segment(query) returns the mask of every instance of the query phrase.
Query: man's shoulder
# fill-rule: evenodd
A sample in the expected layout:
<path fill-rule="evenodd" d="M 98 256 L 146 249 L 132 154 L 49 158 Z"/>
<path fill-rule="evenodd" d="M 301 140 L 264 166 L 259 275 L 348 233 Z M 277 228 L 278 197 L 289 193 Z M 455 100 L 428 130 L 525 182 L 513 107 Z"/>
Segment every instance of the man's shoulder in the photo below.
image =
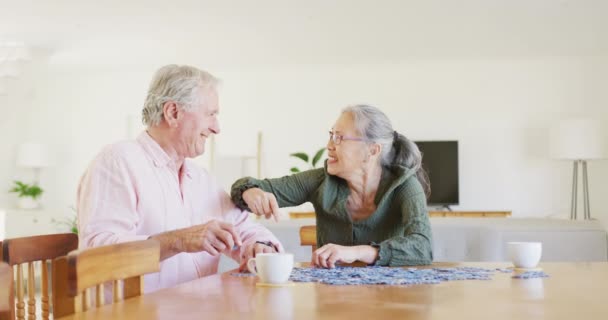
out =
<path fill-rule="evenodd" d="M 134 140 L 124 140 L 107 145 L 100 151 L 96 157 L 96 161 L 111 162 L 127 162 L 140 160 L 144 155 L 144 150 L 138 142 Z"/>

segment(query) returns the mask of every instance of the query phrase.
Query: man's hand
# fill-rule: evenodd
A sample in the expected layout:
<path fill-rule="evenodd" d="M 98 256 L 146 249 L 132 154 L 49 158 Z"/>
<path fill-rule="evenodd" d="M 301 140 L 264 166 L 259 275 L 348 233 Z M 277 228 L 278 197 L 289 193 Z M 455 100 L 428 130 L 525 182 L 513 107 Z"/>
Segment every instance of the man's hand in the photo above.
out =
<path fill-rule="evenodd" d="M 199 252 L 204 251 L 215 257 L 223 252 L 231 250 L 235 245 L 242 246 L 241 240 L 233 225 L 229 223 L 215 220 L 212 220 L 204 224 L 197 225 L 182 229 L 175 230 L 155 235 L 149 238 L 160 240 L 161 246 L 161 261 L 181 252 Z"/>
<path fill-rule="evenodd" d="M 272 193 L 265 192 L 258 188 L 251 188 L 242 193 L 242 197 L 245 202 L 252 211 L 254 213 L 259 216 L 263 215 L 269 220 L 273 215 L 275 221 L 278 221 L 279 209 L 277 201 L 275 197 Z"/>
<path fill-rule="evenodd" d="M 277 252 L 275 248 L 264 244 L 257 243 L 253 243 L 244 248 L 243 249 L 241 258 L 241 263 L 239 267 L 240 272 L 248 271 L 247 264 L 250 258 L 255 257 L 259 253 L 273 253 Z"/>

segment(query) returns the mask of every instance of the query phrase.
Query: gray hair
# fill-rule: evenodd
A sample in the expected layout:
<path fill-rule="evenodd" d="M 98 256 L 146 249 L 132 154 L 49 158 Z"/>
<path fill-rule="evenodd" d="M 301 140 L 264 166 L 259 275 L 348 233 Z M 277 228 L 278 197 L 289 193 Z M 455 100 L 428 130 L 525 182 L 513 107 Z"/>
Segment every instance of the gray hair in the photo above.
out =
<path fill-rule="evenodd" d="M 422 155 L 417 145 L 406 137 L 394 130 L 391 122 L 387 116 L 379 109 L 373 106 L 365 105 L 355 105 L 344 108 L 342 113 L 348 113 L 352 115 L 355 127 L 359 134 L 369 142 L 381 144 L 382 148 L 380 159 L 381 166 L 396 165 L 400 165 L 414 170 L 418 179 L 424 190 L 427 197 L 430 195 L 430 185 L 427 174 L 422 167 Z"/>
<path fill-rule="evenodd" d="M 183 109 L 188 111 L 204 102 L 200 100 L 200 91 L 207 90 L 216 89 L 219 81 L 214 76 L 207 72 L 191 66 L 183 65 L 176 65 L 172 64 L 161 67 L 155 74 L 150 84 L 142 112 L 142 122 L 148 127 L 157 125 L 161 123 L 163 119 L 163 105 L 169 101 L 176 101 Z"/>

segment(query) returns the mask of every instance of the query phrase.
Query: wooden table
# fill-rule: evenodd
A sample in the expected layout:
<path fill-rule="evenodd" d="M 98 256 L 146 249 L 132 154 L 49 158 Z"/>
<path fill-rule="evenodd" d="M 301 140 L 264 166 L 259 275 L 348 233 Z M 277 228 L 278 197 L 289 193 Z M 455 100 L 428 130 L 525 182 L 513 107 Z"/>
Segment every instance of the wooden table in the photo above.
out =
<path fill-rule="evenodd" d="M 254 277 L 235 277 L 227 273 L 203 278 L 122 302 L 61 319 L 277 319 L 485 319 L 495 320 L 506 319 L 608 319 L 608 262 L 594 263 L 545 263 L 540 265 L 551 278 L 537 279 L 512 279 L 510 274 L 497 272 L 491 281 L 474 280 L 446 282 L 432 285 L 394 286 L 336 286 L 308 283 L 297 283 L 292 286 L 275 288 L 256 287 Z M 509 267 L 504 263 L 491 264 L 485 263 L 442 263 L 434 266 L 449 267 L 460 266 L 493 267 Z"/>
<path fill-rule="evenodd" d="M 457 217 L 480 218 L 487 218 L 491 217 L 496 218 L 505 218 L 511 216 L 511 211 L 434 211 L 432 210 L 428 212 L 429 217 Z M 290 219 L 316 218 L 316 215 L 314 211 L 310 212 L 290 212 L 289 215 Z M 260 216 L 256 216 L 260 219 L 264 218 Z"/>

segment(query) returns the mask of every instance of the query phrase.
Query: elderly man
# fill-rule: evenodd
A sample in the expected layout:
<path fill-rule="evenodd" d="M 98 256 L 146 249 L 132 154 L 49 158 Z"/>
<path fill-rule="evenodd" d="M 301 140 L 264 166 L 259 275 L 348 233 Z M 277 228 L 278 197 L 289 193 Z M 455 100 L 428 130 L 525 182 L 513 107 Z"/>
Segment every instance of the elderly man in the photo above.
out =
<path fill-rule="evenodd" d="M 116 143 L 105 148 L 93 161 L 81 180 L 78 190 L 78 210 L 81 247 L 85 248 L 151 238 L 161 243 L 161 272 L 145 276 L 145 292 L 153 291 L 217 272 L 220 253 L 227 254 L 244 266 L 249 258 L 257 253 L 282 251 L 280 243 L 267 229 L 249 220 L 248 213 L 235 207 L 227 194 L 205 170 L 199 168 L 188 159 L 201 155 L 204 151 L 206 139 L 219 132 L 217 81 L 210 73 L 188 66 L 167 65 L 158 70 L 151 83 L 142 113 L 147 128 L 136 140 Z"/>

